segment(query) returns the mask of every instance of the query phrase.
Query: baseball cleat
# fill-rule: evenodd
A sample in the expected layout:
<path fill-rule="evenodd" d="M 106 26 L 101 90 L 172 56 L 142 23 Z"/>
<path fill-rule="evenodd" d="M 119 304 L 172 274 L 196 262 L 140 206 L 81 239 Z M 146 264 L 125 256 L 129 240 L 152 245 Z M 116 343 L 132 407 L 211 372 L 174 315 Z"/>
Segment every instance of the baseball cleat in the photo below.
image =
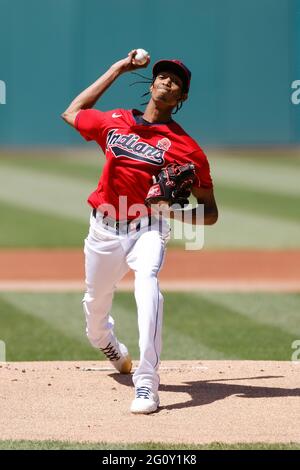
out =
<path fill-rule="evenodd" d="M 159 405 L 159 398 L 157 393 L 152 392 L 150 388 L 143 386 L 136 388 L 136 394 L 135 398 L 132 402 L 131 406 L 130 411 L 135 414 L 149 414 L 154 412 L 158 409 Z"/>
<path fill-rule="evenodd" d="M 110 361 L 115 368 L 122 374 L 130 374 L 132 367 L 132 361 L 127 349 L 125 345 L 115 340 L 114 342 L 110 342 L 105 348 L 100 348 L 100 349 Z"/>

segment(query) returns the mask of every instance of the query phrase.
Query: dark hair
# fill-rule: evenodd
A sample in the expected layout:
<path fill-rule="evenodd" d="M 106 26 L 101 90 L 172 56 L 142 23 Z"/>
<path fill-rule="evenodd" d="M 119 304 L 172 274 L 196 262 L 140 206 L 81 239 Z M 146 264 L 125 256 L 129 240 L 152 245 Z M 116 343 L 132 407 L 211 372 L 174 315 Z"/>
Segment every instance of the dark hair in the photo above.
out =
<path fill-rule="evenodd" d="M 130 86 L 132 86 L 136 84 L 143 84 L 145 83 L 153 85 L 156 78 L 156 76 L 154 76 L 151 78 L 145 76 L 136 72 L 131 72 L 131 73 L 140 77 L 144 79 L 142 80 L 138 80 L 130 84 Z M 183 102 L 181 100 L 179 104 L 177 104 L 175 111 L 172 111 L 172 114 L 176 114 L 182 107 L 183 106 Z M 148 91 L 141 95 L 141 98 L 143 98 L 151 93 Z M 150 102 L 148 101 L 141 103 L 141 107 L 142 106 L 146 105 Z"/>

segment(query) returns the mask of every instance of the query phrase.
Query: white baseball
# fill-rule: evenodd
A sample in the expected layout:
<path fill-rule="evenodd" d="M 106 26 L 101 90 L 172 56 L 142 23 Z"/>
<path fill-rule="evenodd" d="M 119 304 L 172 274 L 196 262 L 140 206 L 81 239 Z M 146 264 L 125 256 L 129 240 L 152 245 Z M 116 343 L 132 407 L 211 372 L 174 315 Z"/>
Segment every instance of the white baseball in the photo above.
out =
<path fill-rule="evenodd" d="M 136 50 L 138 51 L 137 52 L 134 58 L 135 63 L 139 65 L 142 65 L 146 63 L 149 56 L 148 52 L 145 50 L 140 48 Z"/>

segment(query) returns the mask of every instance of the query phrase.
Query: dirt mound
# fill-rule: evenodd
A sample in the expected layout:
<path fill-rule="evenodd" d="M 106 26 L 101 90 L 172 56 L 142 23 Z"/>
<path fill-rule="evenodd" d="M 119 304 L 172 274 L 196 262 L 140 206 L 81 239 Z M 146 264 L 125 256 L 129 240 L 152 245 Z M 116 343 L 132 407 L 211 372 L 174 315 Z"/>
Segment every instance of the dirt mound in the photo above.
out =
<path fill-rule="evenodd" d="M 158 412 L 148 416 L 130 414 L 129 407 L 134 395 L 131 376 L 118 375 L 108 362 L 94 362 L 59 362 L 3 363 L 0 367 L 0 390 L 1 412 L 0 433 L 1 439 L 60 440 L 102 442 L 143 442 L 148 441 L 172 443 L 208 443 L 216 441 L 229 443 L 240 442 L 300 442 L 300 394 L 299 381 L 300 363 L 252 361 L 182 361 L 162 362 L 160 394 L 161 406 Z"/>

